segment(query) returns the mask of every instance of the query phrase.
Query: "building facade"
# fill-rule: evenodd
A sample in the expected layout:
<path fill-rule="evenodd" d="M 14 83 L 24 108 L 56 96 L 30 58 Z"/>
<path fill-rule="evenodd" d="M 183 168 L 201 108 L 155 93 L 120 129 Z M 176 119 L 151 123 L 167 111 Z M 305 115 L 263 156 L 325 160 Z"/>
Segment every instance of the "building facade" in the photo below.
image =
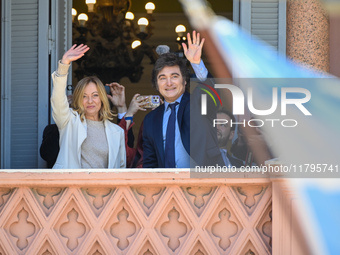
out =
<path fill-rule="evenodd" d="M 0 140 L 1 144 L 0 199 L 0 254 L 89 254 L 93 255 L 108 254 L 215 254 L 249 255 L 260 254 L 311 254 L 307 249 L 294 215 L 294 210 L 298 201 L 284 180 L 245 175 L 238 178 L 190 178 L 190 173 L 184 169 L 161 171 L 146 170 L 130 171 L 64 171 L 42 170 L 46 163 L 40 158 L 39 151 L 44 127 L 51 122 L 49 97 L 52 89 L 51 74 L 62 55 L 72 44 L 71 16 L 72 0 L 1 0 L 1 69 Z M 325 12 L 322 3 L 316 0 L 233 0 L 233 20 L 251 33 L 266 41 L 280 53 L 312 68 L 338 75 L 340 61 L 336 61 L 338 36 L 334 28 L 338 21 Z M 170 14 L 164 22 L 174 18 Z"/>
<path fill-rule="evenodd" d="M 40 158 L 39 151 L 44 127 L 51 122 L 50 106 L 49 99 L 51 92 L 51 83 L 50 74 L 55 70 L 57 61 L 70 46 L 72 42 L 72 20 L 71 15 L 72 1 L 66 0 L 26 0 L 1 0 L 2 15 L 1 38 L 1 143 L 1 168 L 9 169 L 44 168 L 46 163 Z M 282 54 L 286 54 L 286 1 L 276 0 L 269 0 L 264 4 L 258 0 L 246 1 L 233 0 L 233 20 L 247 30 L 265 40 Z M 172 18 L 167 15 L 168 20 Z"/>

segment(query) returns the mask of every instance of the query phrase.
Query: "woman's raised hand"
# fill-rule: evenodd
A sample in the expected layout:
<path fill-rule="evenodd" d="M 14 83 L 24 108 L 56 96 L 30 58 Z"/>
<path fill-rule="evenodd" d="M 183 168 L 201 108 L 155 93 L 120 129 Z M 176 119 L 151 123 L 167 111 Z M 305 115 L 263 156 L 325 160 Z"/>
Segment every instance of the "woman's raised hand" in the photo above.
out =
<path fill-rule="evenodd" d="M 62 58 L 61 63 L 64 64 L 69 64 L 73 61 L 77 60 L 83 56 L 90 48 L 86 45 L 82 44 L 78 45 L 78 47 L 75 43 L 67 52 L 65 52 Z"/>
<path fill-rule="evenodd" d="M 125 101 L 125 87 L 122 85 L 116 82 L 111 82 L 113 83 L 107 84 L 105 85 L 111 88 L 110 89 L 111 95 L 107 95 L 107 96 L 114 106 L 118 107 L 117 108 L 126 106 Z M 126 112 L 126 109 L 125 110 Z"/>
<path fill-rule="evenodd" d="M 108 94 L 107 96 L 114 106 L 117 107 L 118 113 L 122 113 L 127 111 L 127 109 L 125 101 L 125 87 L 116 82 L 111 82 L 113 83 L 107 84 L 105 85 L 110 87 L 110 89 L 111 95 Z"/>

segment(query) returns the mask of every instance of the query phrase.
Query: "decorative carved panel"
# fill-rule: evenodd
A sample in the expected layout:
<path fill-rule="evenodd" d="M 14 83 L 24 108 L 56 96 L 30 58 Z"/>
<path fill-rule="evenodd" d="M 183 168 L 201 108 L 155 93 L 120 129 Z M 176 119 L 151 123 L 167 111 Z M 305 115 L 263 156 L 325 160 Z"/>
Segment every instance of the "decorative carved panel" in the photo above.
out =
<path fill-rule="evenodd" d="M 100 214 L 104 209 L 106 204 L 113 194 L 115 190 L 115 188 L 94 187 L 89 187 L 91 188 L 82 188 L 81 190 L 86 199 L 90 206 L 97 218 Z"/>
<path fill-rule="evenodd" d="M 49 216 L 51 212 L 54 208 L 56 204 L 65 190 L 65 188 L 55 187 L 41 187 L 37 188 L 32 188 L 31 190 L 45 214 L 47 216 Z"/>
<path fill-rule="evenodd" d="M 259 253 L 256 249 L 253 244 L 249 239 L 246 244 L 242 250 L 241 255 L 263 255 Z"/>
<path fill-rule="evenodd" d="M 12 245 L 17 252 L 17 254 L 25 254 L 29 248 L 33 243 L 37 235 L 41 228 L 41 227 L 29 204 L 27 203 L 25 199 L 21 199 L 15 208 L 10 212 L 12 212 L 10 216 L 7 220 L 4 228 L 9 239 Z"/>
<path fill-rule="evenodd" d="M 198 240 L 194 246 L 189 254 L 190 255 L 206 255 L 208 254 L 206 250 L 203 246 L 201 242 Z"/>
<path fill-rule="evenodd" d="M 227 201 L 224 196 L 220 201 L 215 204 L 216 207 L 206 227 L 206 229 L 210 235 L 211 238 L 222 255 L 223 254 L 228 254 L 232 246 L 235 242 L 237 238 L 242 230 L 242 226 L 236 215 L 232 209 L 232 207 Z"/>
<path fill-rule="evenodd" d="M 109 253 L 105 251 L 101 244 L 97 241 L 95 241 L 90 250 L 87 254 L 88 255 L 105 255 Z"/>
<path fill-rule="evenodd" d="M 78 252 L 87 236 L 91 230 L 91 228 L 85 216 L 73 197 L 66 206 L 54 226 L 54 229 L 67 254 L 79 254 Z"/>
<path fill-rule="evenodd" d="M 170 254 L 180 254 L 180 251 L 193 227 L 190 225 L 189 221 L 186 216 L 180 205 L 176 200 L 173 195 L 170 201 L 165 208 L 161 215 L 161 216 L 156 225 L 156 230 L 164 245 Z"/>
<path fill-rule="evenodd" d="M 254 211 L 257 205 L 261 199 L 265 192 L 267 188 L 267 186 L 263 185 L 242 185 L 234 187 L 233 186 L 233 190 L 234 190 L 242 205 L 248 214 L 249 215 L 251 215 Z"/>
<path fill-rule="evenodd" d="M 272 206 L 271 203 L 265 211 L 262 217 L 259 222 L 258 226 L 256 228 L 263 240 L 269 250 L 271 251 L 272 247 Z"/>
<path fill-rule="evenodd" d="M 237 234 L 238 230 L 237 224 L 230 219 L 231 215 L 230 211 L 225 208 L 223 208 L 218 214 L 219 220 L 212 225 L 211 232 L 214 236 L 219 238 L 220 239 L 218 243 L 219 247 L 223 249 L 225 251 L 230 247 L 231 243 L 231 238 L 235 236 Z"/>
<path fill-rule="evenodd" d="M 37 254 L 38 255 L 58 255 L 58 254 L 48 240 L 47 239 Z"/>
<path fill-rule="evenodd" d="M 226 181 L 216 180 L 175 179 L 170 173 L 168 178 L 154 178 L 159 173 L 152 173 L 153 179 L 148 180 L 150 173 L 134 174 L 143 178 L 131 179 L 131 174 L 126 174 L 126 179 L 117 179 L 117 173 L 102 173 L 97 176 L 98 185 L 94 186 L 92 178 L 97 174 L 91 173 L 90 185 L 82 180 L 88 177 L 88 173 L 64 175 L 54 174 L 47 183 L 45 177 L 27 186 L 25 181 L 18 185 L 0 187 L 0 254 L 13 255 L 76 255 L 80 254 L 89 255 L 157 255 L 164 254 L 213 255 L 218 254 L 267 255 L 271 253 L 272 238 L 271 225 L 271 185 L 253 179 L 250 184 L 234 179 Z M 60 182 L 49 182 L 60 177 Z M 64 186 L 63 182 L 73 184 L 75 185 Z M 28 174 L 28 181 L 33 177 Z"/>
<path fill-rule="evenodd" d="M 200 216 L 206 207 L 213 194 L 216 189 L 216 185 L 215 187 L 211 186 L 191 186 L 187 187 L 181 187 L 182 190 L 189 202 L 195 212 L 196 212 L 197 216 Z"/>
<path fill-rule="evenodd" d="M 141 225 L 138 220 L 138 218 L 133 211 L 129 205 L 126 201 L 126 198 L 122 197 L 118 203 L 115 207 L 108 221 L 105 226 L 105 231 L 112 244 L 114 248 L 118 254 L 127 254 L 133 243 L 141 230 Z"/>
<path fill-rule="evenodd" d="M 168 247 L 174 252 L 180 245 L 180 238 L 181 238 L 187 234 L 187 227 L 185 223 L 179 221 L 180 214 L 176 209 L 175 207 L 169 211 L 168 215 L 169 221 L 163 223 L 160 228 L 161 235 L 169 239 L 167 243 Z"/>
<path fill-rule="evenodd" d="M 205 253 L 200 250 L 202 249 L 198 249 L 197 252 L 196 251 L 194 255 L 204 255 Z"/>
<path fill-rule="evenodd" d="M 138 253 L 136 254 L 141 255 L 156 255 L 161 253 L 157 252 L 153 245 L 151 244 L 149 240 L 146 240 L 146 241 L 142 246 Z"/>
<path fill-rule="evenodd" d="M 165 187 L 160 187 L 156 186 L 152 187 L 141 186 L 138 186 L 134 187 L 130 187 L 133 192 L 137 200 L 143 209 L 147 216 L 149 216 L 155 206 L 165 190 Z"/>
<path fill-rule="evenodd" d="M 112 224 L 110 229 L 110 233 L 113 237 L 118 239 L 117 245 L 120 250 L 124 250 L 125 249 L 130 245 L 130 241 L 128 239 L 136 233 L 136 224 L 129 220 L 128 221 L 129 216 L 129 212 L 123 207 L 121 211 L 118 212 L 117 216 L 118 222 Z"/>
<path fill-rule="evenodd" d="M 1 212 L 3 208 L 6 204 L 10 197 L 14 191 L 16 189 L 8 188 L 0 188 L 0 212 Z"/>
<path fill-rule="evenodd" d="M 254 253 L 250 248 L 245 254 L 246 255 L 256 255 L 255 251 Z"/>

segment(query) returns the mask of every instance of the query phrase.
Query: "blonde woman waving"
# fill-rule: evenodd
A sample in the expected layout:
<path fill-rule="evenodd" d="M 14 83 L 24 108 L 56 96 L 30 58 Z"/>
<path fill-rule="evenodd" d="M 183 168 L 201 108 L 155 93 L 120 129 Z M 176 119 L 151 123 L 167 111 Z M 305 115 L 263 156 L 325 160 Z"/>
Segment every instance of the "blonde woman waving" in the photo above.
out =
<path fill-rule="evenodd" d="M 67 76 L 71 62 L 81 58 L 89 50 L 88 46 L 82 44 L 78 46 L 74 45 L 66 52 L 58 63 L 58 69 L 52 74 L 53 84 L 53 89 L 51 99 L 53 118 L 58 127 L 60 135 L 60 149 L 57 160 L 53 168 L 62 169 L 97 168 L 125 168 L 126 164 L 126 155 L 123 129 L 110 121 L 113 117 L 105 88 L 102 82 L 96 76 L 86 77 L 79 81 L 74 91 L 71 107 L 69 107 L 65 91 L 67 84 Z"/>

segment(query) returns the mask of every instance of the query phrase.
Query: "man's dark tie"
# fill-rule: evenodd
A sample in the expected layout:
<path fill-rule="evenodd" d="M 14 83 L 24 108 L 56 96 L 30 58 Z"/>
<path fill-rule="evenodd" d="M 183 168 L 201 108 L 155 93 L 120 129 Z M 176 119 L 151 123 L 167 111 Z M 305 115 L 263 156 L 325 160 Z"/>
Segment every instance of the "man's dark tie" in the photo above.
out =
<path fill-rule="evenodd" d="M 168 121 L 166 134 L 165 153 L 165 168 L 174 168 L 176 167 L 175 160 L 175 134 L 176 114 L 176 109 L 175 109 L 178 102 L 176 102 L 172 104 L 168 104 L 171 109 L 171 113 Z"/>

